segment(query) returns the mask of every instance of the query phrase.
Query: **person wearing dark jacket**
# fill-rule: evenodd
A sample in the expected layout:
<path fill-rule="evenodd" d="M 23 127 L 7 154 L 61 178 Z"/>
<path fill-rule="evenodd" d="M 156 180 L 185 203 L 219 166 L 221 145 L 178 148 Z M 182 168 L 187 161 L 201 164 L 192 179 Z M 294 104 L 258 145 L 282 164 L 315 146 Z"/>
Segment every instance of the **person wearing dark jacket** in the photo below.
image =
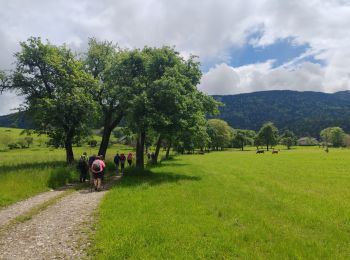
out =
<path fill-rule="evenodd" d="M 79 170 L 80 174 L 80 182 L 83 183 L 85 182 L 88 176 L 88 173 L 89 167 L 88 163 L 86 159 L 86 156 L 82 155 L 84 156 L 81 156 L 78 162 L 77 169 Z"/>
<path fill-rule="evenodd" d="M 124 172 L 125 160 L 126 162 L 126 157 L 123 152 L 120 156 L 121 171 L 122 176 Z"/>
<path fill-rule="evenodd" d="M 116 175 L 118 175 L 119 168 L 120 158 L 119 153 L 117 153 L 114 158 L 114 162 L 116 166 Z"/>

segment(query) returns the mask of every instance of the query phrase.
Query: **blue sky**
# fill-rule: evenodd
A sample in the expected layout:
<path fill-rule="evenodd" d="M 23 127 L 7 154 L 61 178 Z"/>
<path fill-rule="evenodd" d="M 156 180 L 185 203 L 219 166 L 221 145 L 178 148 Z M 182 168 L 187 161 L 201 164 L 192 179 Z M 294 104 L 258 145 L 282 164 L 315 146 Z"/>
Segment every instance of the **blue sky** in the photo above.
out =
<path fill-rule="evenodd" d="M 255 33 L 250 35 L 244 45 L 239 47 L 233 47 L 228 50 L 223 62 L 233 67 L 238 67 L 251 64 L 263 63 L 273 59 L 272 69 L 287 63 L 299 57 L 311 49 L 310 44 L 306 43 L 302 44 L 298 44 L 293 37 L 290 37 L 282 39 L 278 39 L 272 44 L 260 46 L 254 46 L 253 42 L 257 41 L 261 37 L 261 33 Z M 326 65 L 324 60 L 316 59 L 313 55 L 309 55 L 298 60 L 295 65 L 305 62 L 309 62 L 322 65 L 322 66 Z M 217 64 L 219 60 L 216 59 L 212 60 L 204 60 L 202 63 L 202 70 L 205 74 L 211 68 Z"/>

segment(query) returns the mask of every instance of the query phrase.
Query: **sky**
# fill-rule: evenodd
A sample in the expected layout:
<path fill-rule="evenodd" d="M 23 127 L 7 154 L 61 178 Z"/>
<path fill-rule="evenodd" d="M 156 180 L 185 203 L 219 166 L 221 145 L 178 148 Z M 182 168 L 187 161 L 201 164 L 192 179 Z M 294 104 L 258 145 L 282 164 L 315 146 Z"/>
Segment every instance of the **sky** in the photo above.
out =
<path fill-rule="evenodd" d="M 199 56 L 203 74 L 199 89 L 208 94 L 234 94 L 258 91 L 287 89 L 291 90 L 333 92 L 350 89 L 350 0 L 175 0 L 45 0 L 0 0 L 0 70 L 12 70 L 15 61 L 13 54 L 19 50 L 19 42 L 24 41 L 31 36 L 38 36 L 58 45 L 65 43 L 77 52 L 86 52 L 88 37 L 95 37 L 101 40 L 113 41 L 122 47 L 139 48 L 145 46 L 174 46 L 185 58 L 192 54 Z M 21 103 L 22 99 L 13 93 L 4 93 L 0 98 L 0 115 L 9 113 Z"/>

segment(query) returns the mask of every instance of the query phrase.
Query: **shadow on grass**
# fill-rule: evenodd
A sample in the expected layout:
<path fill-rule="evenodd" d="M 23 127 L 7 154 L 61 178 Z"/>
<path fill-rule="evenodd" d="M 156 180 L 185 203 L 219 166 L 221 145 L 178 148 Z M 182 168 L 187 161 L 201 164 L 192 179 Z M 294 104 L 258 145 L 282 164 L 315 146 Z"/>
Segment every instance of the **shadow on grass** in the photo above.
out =
<path fill-rule="evenodd" d="M 180 162 L 181 160 L 175 157 L 171 157 L 168 159 L 164 159 L 160 160 L 157 164 L 152 163 L 152 161 L 151 160 L 147 162 L 147 168 L 151 169 L 154 168 L 160 168 L 166 166 L 186 166 L 190 164 L 186 163 Z"/>
<path fill-rule="evenodd" d="M 170 172 L 165 172 L 155 173 L 148 169 L 142 170 L 135 168 L 127 168 L 125 173 L 120 182 L 119 187 L 128 187 L 137 186 L 141 185 L 146 184 L 153 186 L 154 185 L 158 185 L 166 183 L 172 183 L 182 181 L 200 181 L 201 179 L 200 177 L 174 173 Z"/>
<path fill-rule="evenodd" d="M 49 162 L 39 162 L 27 163 L 12 165 L 7 165 L 1 166 L 1 173 L 5 173 L 9 172 L 25 170 L 32 170 L 39 169 L 52 168 L 63 167 L 67 165 L 66 162 L 62 161 L 51 161 Z"/>

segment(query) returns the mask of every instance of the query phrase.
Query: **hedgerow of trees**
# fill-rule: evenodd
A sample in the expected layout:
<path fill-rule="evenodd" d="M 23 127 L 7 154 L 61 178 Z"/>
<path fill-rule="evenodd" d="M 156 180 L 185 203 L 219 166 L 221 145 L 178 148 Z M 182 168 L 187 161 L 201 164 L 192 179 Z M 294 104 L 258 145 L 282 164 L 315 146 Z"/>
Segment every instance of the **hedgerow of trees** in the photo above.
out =
<path fill-rule="evenodd" d="M 72 144 L 79 144 L 90 135 L 91 125 L 102 124 L 103 128 L 102 140 L 98 153 L 105 156 L 111 134 L 123 119 L 128 128 L 136 135 L 136 167 L 144 168 L 144 152 L 147 135 L 156 136 L 157 140 L 156 154 L 159 154 L 160 145 L 165 139 L 169 150 L 173 143 L 180 143 L 206 146 L 209 142 L 206 130 L 206 115 L 216 115 L 219 103 L 196 89 L 201 77 L 200 65 L 194 56 L 184 59 L 175 49 L 170 47 L 134 49 L 122 49 L 110 42 L 105 41 L 100 42 L 95 39 L 89 39 L 89 49 L 85 55 L 78 55 L 72 52 L 66 45 L 56 46 L 48 42 L 44 42 L 39 38 L 30 37 L 27 41 L 20 43 L 21 50 L 15 54 L 16 62 L 16 68 L 10 73 L 1 72 L 0 76 L 1 90 L 10 90 L 15 91 L 25 99 L 23 107 L 31 116 L 36 133 L 48 135 L 50 139 L 49 143 L 57 147 L 64 147 L 66 151 L 66 161 L 71 164 L 74 160 Z"/>

